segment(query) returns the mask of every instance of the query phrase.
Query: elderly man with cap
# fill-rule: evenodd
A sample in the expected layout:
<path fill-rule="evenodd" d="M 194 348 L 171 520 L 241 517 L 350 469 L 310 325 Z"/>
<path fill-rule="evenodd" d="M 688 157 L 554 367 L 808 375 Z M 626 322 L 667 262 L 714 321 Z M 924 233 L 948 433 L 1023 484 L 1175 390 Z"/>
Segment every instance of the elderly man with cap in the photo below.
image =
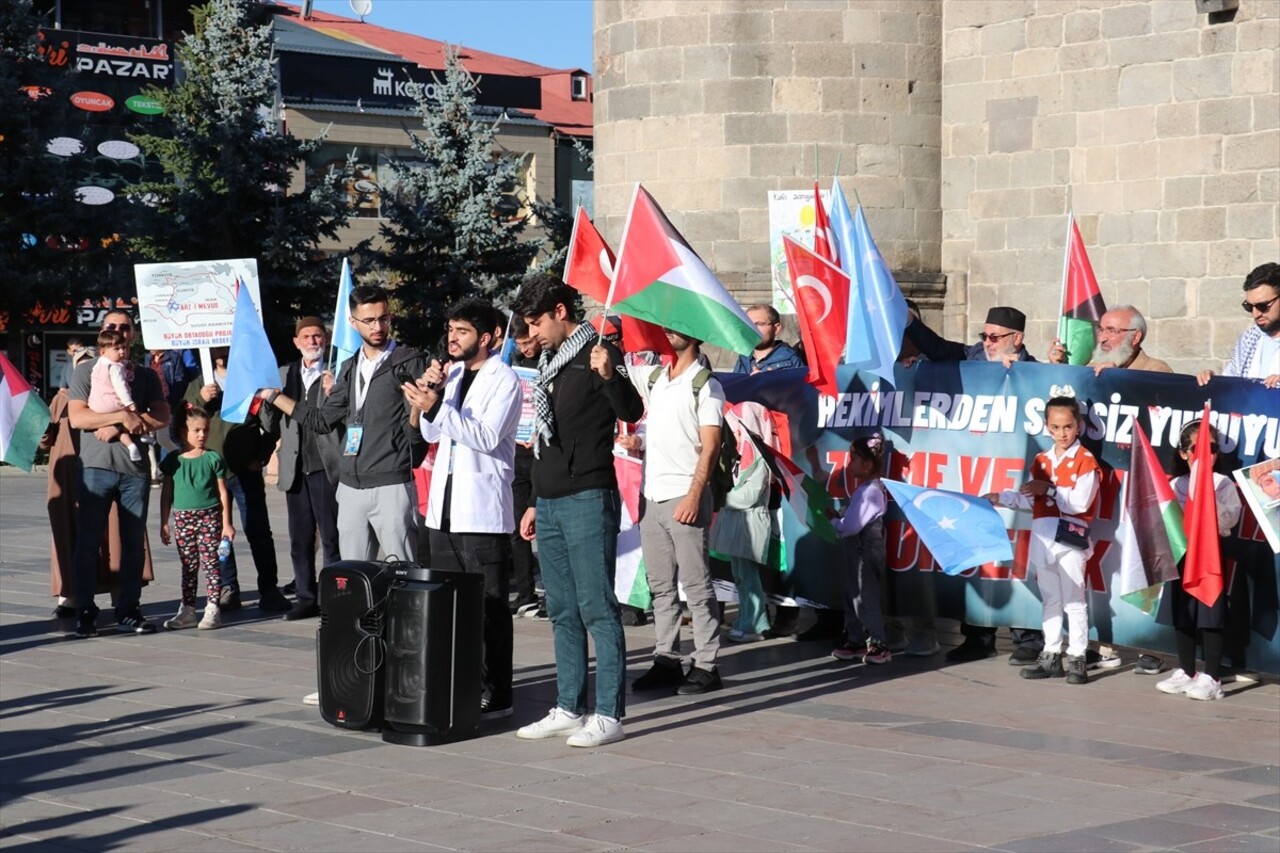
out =
<path fill-rule="evenodd" d="M 1096 375 L 1103 370 L 1115 367 L 1156 372 L 1173 372 L 1172 368 L 1162 360 L 1151 357 L 1141 348 L 1147 332 L 1147 324 L 1143 315 L 1133 305 L 1118 305 L 1101 315 L 1096 332 L 1097 343 L 1087 366 L 1093 367 Z M 1068 354 L 1061 341 L 1056 338 L 1048 353 L 1048 361 L 1055 363 L 1066 363 Z"/>
<path fill-rule="evenodd" d="M 1035 362 L 1023 345 L 1026 318 L 1024 313 L 1012 307 L 998 306 L 989 309 L 979 343 L 969 344 L 945 340 L 918 319 L 912 319 L 905 331 L 905 338 L 931 361 L 979 361 L 1002 362 L 1007 368 L 1017 361 Z M 995 655 L 995 627 L 975 626 L 963 621 L 960 631 L 965 638 L 961 645 L 947 652 L 946 659 L 952 663 L 981 659 Z M 1026 665 L 1035 662 L 1044 645 L 1043 632 L 1037 629 L 1012 627 L 1010 631 L 1015 648 L 1009 660 L 1012 665 Z"/>
<path fill-rule="evenodd" d="M 341 459 L 340 439 L 337 432 L 319 433 L 301 421 L 271 406 L 262 408 L 262 421 L 271 432 L 282 436 L 278 454 L 278 488 L 285 493 L 296 601 L 283 618 L 290 621 L 315 617 L 319 614 L 315 560 L 317 531 L 326 565 L 340 560 L 337 520 L 336 488 Z M 296 322 L 294 342 L 302 358 L 280 367 L 282 393 L 298 400 L 306 400 L 310 407 L 318 407 L 326 393 L 324 376 L 329 338 L 324 321 L 314 316 L 306 316 Z"/>

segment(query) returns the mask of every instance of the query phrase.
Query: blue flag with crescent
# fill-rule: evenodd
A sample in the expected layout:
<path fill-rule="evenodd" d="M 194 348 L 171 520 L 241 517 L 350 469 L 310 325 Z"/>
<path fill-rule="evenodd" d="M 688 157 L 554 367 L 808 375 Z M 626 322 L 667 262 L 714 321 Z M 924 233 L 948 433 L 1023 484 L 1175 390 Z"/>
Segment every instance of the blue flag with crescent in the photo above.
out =
<path fill-rule="evenodd" d="M 236 308 L 234 315 L 222 404 L 220 411 L 222 419 L 229 423 L 244 423 L 258 389 L 277 387 L 280 383 L 279 366 L 248 288 L 241 280 L 238 285 Z"/>
<path fill-rule="evenodd" d="M 957 492 L 919 487 L 882 478 L 884 485 L 945 574 L 956 575 L 967 569 L 990 562 L 1012 561 L 1014 555 L 1005 522 L 986 499 Z"/>

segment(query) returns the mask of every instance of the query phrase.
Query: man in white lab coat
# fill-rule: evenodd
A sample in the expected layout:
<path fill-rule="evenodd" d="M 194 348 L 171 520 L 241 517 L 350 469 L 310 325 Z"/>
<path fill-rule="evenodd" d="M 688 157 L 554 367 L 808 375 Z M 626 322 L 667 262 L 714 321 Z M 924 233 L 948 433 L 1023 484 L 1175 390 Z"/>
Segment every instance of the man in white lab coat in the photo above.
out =
<path fill-rule="evenodd" d="M 484 645 L 482 720 L 511 715 L 513 630 L 507 599 L 511 564 L 510 536 L 515 528 L 512 500 L 516 430 L 522 407 L 518 376 L 499 359 L 489 357 L 495 329 L 494 308 L 482 300 L 466 299 L 449 311 L 447 341 L 450 362 L 445 366 L 434 360 L 416 383 L 404 383 L 403 390 L 427 442 L 439 442 L 429 492 L 426 520 L 433 568 L 484 574 L 485 590 L 483 641 Z"/>

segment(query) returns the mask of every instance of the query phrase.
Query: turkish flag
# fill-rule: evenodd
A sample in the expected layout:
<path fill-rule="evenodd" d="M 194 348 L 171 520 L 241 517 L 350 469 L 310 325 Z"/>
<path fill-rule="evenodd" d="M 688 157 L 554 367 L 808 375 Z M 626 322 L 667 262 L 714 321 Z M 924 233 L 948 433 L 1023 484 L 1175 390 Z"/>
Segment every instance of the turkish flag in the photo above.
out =
<path fill-rule="evenodd" d="M 815 225 L 814 244 L 814 253 L 836 266 L 841 266 L 839 255 L 838 243 L 834 238 L 827 215 L 822 202 L 818 184 L 815 180 L 814 190 Z"/>
<path fill-rule="evenodd" d="M 562 279 L 570 286 L 602 304 L 606 304 L 614 271 L 615 255 L 580 205 L 576 212 Z M 662 354 L 674 355 L 664 331 L 659 326 L 628 316 L 622 316 L 622 349 L 627 352 L 652 350 Z"/>
<path fill-rule="evenodd" d="M 1210 406 L 1206 402 L 1192 454 L 1189 495 L 1183 521 L 1187 542 L 1182 583 L 1184 590 L 1207 606 L 1214 606 L 1224 589 L 1224 580 L 1222 571 L 1213 464 L 1212 447 L 1214 443 L 1209 424 Z"/>
<path fill-rule="evenodd" d="M 808 382 L 820 392 L 835 397 L 838 393 L 836 371 L 844 352 L 850 285 L 850 277 L 839 268 L 785 235 L 783 241 L 801 335 L 809 364 Z"/>

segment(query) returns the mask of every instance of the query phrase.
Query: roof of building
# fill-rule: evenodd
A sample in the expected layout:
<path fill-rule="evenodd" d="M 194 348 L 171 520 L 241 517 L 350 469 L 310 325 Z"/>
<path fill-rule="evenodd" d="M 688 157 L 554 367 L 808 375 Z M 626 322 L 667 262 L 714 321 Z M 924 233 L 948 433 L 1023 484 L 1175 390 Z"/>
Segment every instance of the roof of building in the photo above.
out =
<path fill-rule="evenodd" d="M 297 4 L 276 2 L 270 4 L 276 13 L 276 20 L 293 49 L 303 52 L 370 58 L 392 55 L 399 56 L 425 69 L 442 70 L 445 65 L 445 42 L 384 28 L 371 23 L 315 10 L 305 21 Z M 556 69 L 463 46 L 458 46 L 463 66 L 475 75 L 491 74 L 540 78 L 542 86 L 542 107 L 526 111 L 566 135 L 585 138 L 593 137 L 592 76 L 581 69 Z M 588 96 L 585 100 L 572 99 L 572 80 L 574 76 L 586 76 Z M 343 49 L 297 33 L 298 29 L 305 29 L 329 40 L 338 40 L 352 45 L 350 54 Z"/>

